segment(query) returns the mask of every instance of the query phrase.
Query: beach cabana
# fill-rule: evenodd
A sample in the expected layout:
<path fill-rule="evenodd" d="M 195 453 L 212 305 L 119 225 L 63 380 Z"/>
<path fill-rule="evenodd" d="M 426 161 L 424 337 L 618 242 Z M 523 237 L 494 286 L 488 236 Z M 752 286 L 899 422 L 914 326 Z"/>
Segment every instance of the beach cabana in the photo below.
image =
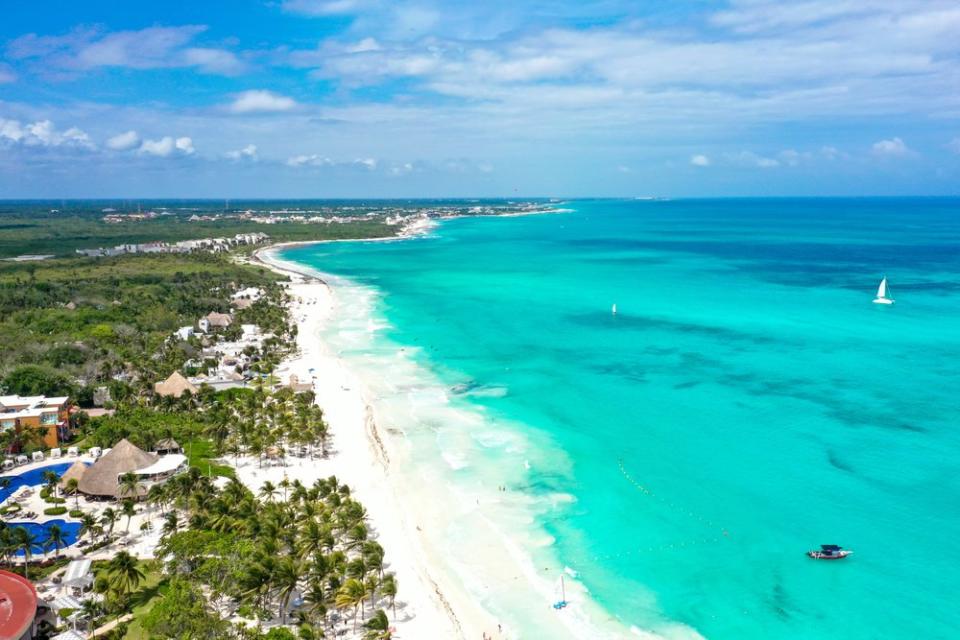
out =
<path fill-rule="evenodd" d="M 91 572 L 91 567 L 92 561 L 86 558 L 71 561 L 67 566 L 62 578 L 62 584 L 69 587 L 84 588 L 89 587 L 93 582 L 93 576 Z"/>
<path fill-rule="evenodd" d="M 89 455 L 94 458 L 99 458 L 102 453 L 102 449 L 99 447 L 91 447 L 88 451 Z"/>
<path fill-rule="evenodd" d="M 75 461 L 61 477 L 59 481 L 59 485 L 61 489 L 65 489 L 70 479 L 75 479 L 79 482 L 87 470 L 87 465 L 80 461 Z"/>
<path fill-rule="evenodd" d="M 32 453 L 32 460 L 35 462 L 40 462 L 44 460 L 44 455 L 41 451 L 37 451 Z"/>
<path fill-rule="evenodd" d="M 143 451 L 124 438 L 85 471 L 80 479 L 80 492 L 90 496 L 116 498 L 120 497 L 120 479 L 124 474 L 137 471 L 153 465 L 159 457 Z M 141 487 L 139 494 L 143 496 L 146 492 L 146 487 Z"/>
<path fill-rule="evenodd" d="M 15 464 L 14 460 L 8 458 L 4 460 L 2 464 L 3 470 L 8 470 L 12 469 L 15 465 Z"/>
<path fill-rule="evenodd" d="M 50 450 L 50 457 L 53 458 L 61 458 L 62 456 L 62 452 L 60 448 L 54 448 Z"/>
<path fill-rule="evenodd" d="M 16 459 L 16 464 L 20 465 L 29 463 L 29 459 L 24 455 L 18 455 Z"/>
<path fill-rule="evenodd" d="M 79 455 L 79 448 L 75 446 L 74 446 L 67 448 L 67 455 L 73 457 L 75 457 Z"/>

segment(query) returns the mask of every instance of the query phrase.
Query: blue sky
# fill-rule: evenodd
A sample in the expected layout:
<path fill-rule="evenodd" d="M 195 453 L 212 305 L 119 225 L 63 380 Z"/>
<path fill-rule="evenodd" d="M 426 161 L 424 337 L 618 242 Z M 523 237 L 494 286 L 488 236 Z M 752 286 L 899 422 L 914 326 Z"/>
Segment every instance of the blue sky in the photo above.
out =
<path fill-rule="evenodd" d="M 5 5 L 0 22 L 0 197 L 162 197 L 629 196 L 958 194 L 960 186 L 960 4 L 937 0 L 764 0 L 643 2 L 636 0 L 434 2 L 430 0 L 266 0 L 138 2 L 39 0 Z"/>

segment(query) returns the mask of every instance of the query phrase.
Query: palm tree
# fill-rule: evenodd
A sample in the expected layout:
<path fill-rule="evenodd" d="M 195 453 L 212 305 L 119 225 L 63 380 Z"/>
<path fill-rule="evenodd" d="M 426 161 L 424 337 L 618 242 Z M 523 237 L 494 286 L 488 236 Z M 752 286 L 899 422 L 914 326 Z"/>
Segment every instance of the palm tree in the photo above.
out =
<path fill-rule="evenodd" d="M 129 528 L 132 518 L 136 513 L 136 509 L 133 500 L 127 499 L 122 503 L 121 512 L 123 516 L 127 517 L 127 523 L 125 533 L 129 533 Z"/>
<path fill-rule="evenodd" d="M 139 493 L 143 486 L 139 480 L 139 476 L 131 472 L 123 474 L 120 478 L 119 495 L 129 498 L 132 496 L 135 499 L 139 499 Z"/>
<path fill-rule="evenodd" d="M 64 532 L 60 526 L 56 524 L 49 525 L 47 532 L 47 538 L 44 546 L 46 550 L 52 545 L 55 549 L 55 559 L 59 557 L 61 547 L 69 545 L 69 542 Z"/>
<path fill-rule="evenodd" d="M 294 559 L 288 556 L 282 558 L 274 569 L 272 577 L 272 583 L 278 592 L 281 622 L 286 625 L 286 613 L 289 602 L 296 588 L 300 578 L 300 569 Z"/>
<path fill-rule="evenodd" d="M 107 507 L 102 513 L 100 521 L 107 529 L 107 533 L 108 537 L 111 536 L 116 522 L 120 516 L 113 508 Z"/>
<path fill-rule="evenodd" d="M 79 509 L 79 481 L 75 478 L 69 478 L 65 485 L 65 489 L 67 493 L 74 496 L 75 500 L 75 509 Z"/>
<path fill-rule="evenodd" d="M 57 493 L 59 477 L 54 471 L 48 470 L 43 472 L 42 476 L 48 490 L 53 497 L 57 497 Z"/>
<path fill-rule="evenodd" d="M 24 551 L 24 577 L 29 580 L 28 567 L 34 546 L 37 546 L 37 538 L 24 527 L 15 527 L 13 534 L 13 539 L 17 549 Z"/>
<path fill-rule="evenodd" d="M 164 524 L 162 530 L 163 535 L 166 536 L 176 533 L 179 528 L 179 517 L 176 511 L 170 511 L 165 515 Z"/>
<path fill-rule="evenodd" d="M 363 583 L 356 579 L 351 578 L 344 583 L 338 591 L 335 600 L 337 608 L 353 608 L 353 631 L 356 632 L 356 626 L 358 610 L 362 607 L 366 593 Z"/>
<path fill-rule="evenodd" d="M 150 487 L 146 496 L 148 504 L 159 506 L 162 514 L 167 498 L 166 484 L 162 483 L 156 483 Z"/>
<path fill-rule="evenodd" d="M 394 614 L 394 618 L 396 621 L 395 597 L 396 599 L 398 585 L 397 580 L 394 574 L 389 573 L 384 576 L 380 586 L 382 595 L 390 599 L 390 604 Z"/>
<path fill-rule="evenodd" d="M 88 621 L 89 627 L 94 627 L 93 622 L 100 614 L 102 610 L 101 604 L 96 600 L 91 598 L 82 601 L 80 610 L 82 618 Z"/>
<path fill-rule="evenodd" d="M 90 514 L 84 514 L 80 521 L 80 528 L 78 531 L 78 539 L 88 534 L 92 537 L 94 529 L 96 526 L 96 519 Z"/>
<path fill-rule="evenodd" d="M 365 628 L 369 630 L 364 636 L 365 639 L 377 640 L 390 637 L 389 628 L 389 621 L 382 609 L 378 609 L 365 624 Z"/>
<path fill-rule="evenodd" d="M 146 576 L 138 566 L 138 561 L 126 551 L 120 551 L 108 563 L 106 567 L 107 578 L 111 589 L 123 599 L 134 591 Z"/>
<path fill-rule="evenodd" d="M 266 501 L 271 502 L 273 498 L 277 495 L 278 491 L 275 485 L 271 481 L 267 481 L 263 483 L 260 492 L 260 497 Z"/>

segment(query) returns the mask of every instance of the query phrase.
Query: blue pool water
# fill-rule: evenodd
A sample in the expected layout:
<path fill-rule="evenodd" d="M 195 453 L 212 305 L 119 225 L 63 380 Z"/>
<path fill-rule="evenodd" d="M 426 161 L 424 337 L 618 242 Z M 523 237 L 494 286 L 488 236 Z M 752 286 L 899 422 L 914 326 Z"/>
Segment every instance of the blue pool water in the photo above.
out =
<path fill-rule="evenodd" d="M 338 290 L 341 299 L 371 299 L 370 318 L 336 326 L 325 337 L 361 374 L 394 379 L 392 405 L 414 407 L 407 421 L 401 413 L 388 414 L 387 428 L 404 432 L 419 466 L 443 479 L 435 484 L 466 494 L 507 484 L 506 498 L 529 516 L 503 524 L 526 527 L 541 545 L 518 543 L 542 570 L 570 566 L 601 608 L 623 624 L 666 635 L 741 639 L 950 638 L 960 624 L 960 482 L 960 199 L 763 199 L 652 202 L 584 201 L 569 203 L 570 214 L 447 221 L 429 238 L 387 243 L 340 243 L 289 248 L 282 257 L 347 279 Z M 522 595 L 505 586 L 476 596 L 522 637 L 537 638 L 538 620 L 555 612 L 518 606 Z M 837 543 L 856 550 L 848 561 L 818 563 L 803 554 L 821 543 Z M 482 419 L 428 420 L 422 408 L 438 398 Z M 397 352 L 400 347 L 421 371 L 420 381 L 400 377 Z M 884 274 L 897 304 L 887 308 L 870 303 Z M 454 553 L 470 532 L 451 511 L 448 528 Z"/>
<path fill-rule="evenodd" d="M 10 484 L 4 488 L 0 488 L 0 502 L 5 500 L 22 486 L 35 486 L 45 484 L 44 473 L 51 470 L 59 476 L 72 466 L 73 462 L 62 462 L 32 469 L 15 475 L 6 474 L 2 477 L 10 479 Z"/>
<path fill-rule="evenodd" d="M 8 528 L 22 527 L 28 530 L 35 538 L 37 544 L 33 545 L 31 553 L 35 556 L 42 555 L 45 551 L 52 555 L 55 551 L 54 546 L 47 546 L 50 525 L 56 525 L 60 527 L 66 541 L 61 550 L 76 543 L 81 525 L 77 522 L 70 522 L 60 519 L 55 519 L 43 523 L 25 522 L 15 522 L 7 523 Z M 25 554 L 20 550 L 15 555 L 21 556 Z"/>

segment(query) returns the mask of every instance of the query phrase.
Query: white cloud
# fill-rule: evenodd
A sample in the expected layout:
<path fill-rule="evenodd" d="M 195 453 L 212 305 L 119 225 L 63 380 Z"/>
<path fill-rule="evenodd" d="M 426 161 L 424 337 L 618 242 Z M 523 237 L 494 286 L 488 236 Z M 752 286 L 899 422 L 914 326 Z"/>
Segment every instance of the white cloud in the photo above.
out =
<path fill-rule="evenodd" d="M 708 167 L 711 163 L 710 159 L 705 155 L 701 154 L 697 154 L 690 158 L 690 164 L 701 167 Z"/>
<path fill-rule="evenodd" d="M 193 145 L 192 139 L 189 137 L 180 137 L 176 139 L 175 144 L 176 149 L 185 154 L 188 155 L 195 153 L 195 149 Z"/>
<path fill-rule="evenodd" d="M 16 74 L 6 65 L 0 62 L 0 84 L 14 82 L 17 78 Z"/>
<path fill-rule="evenodd" d="M 874 154 L 882 156 L 903 156 L 912 153 L 902 139 L 898 137 L 881 140 L 872 145 L 872 150 Z"/>
<path fill-rule="evenodd" d="M 225 157 L 232 160 L 238 161 L 246 159 L 249 160 L 255 160 L 258 156 L 257 146 L 253 144 L 250 144 L 241 149 L 229 151 L 225 153 Z"/>
<path fill-rule="evenodd" d="M 332 160 L 320 156 L 316 154 L 309 155 L 299 155 L 288 158 L 286 162 L 287 165 L 292 167 L 315 166 L 329 166 L 333 164 Z"/>
<path fill-rule="evenodd" d="M 743 151 L 735 154 L 726 154 L 725 158 L 734 164 L 738 164 L 744 166 L 750 166 L 762 168 L 774 168 L 780 166 L 780 161 L 774 158 L 761 156 L 753 152 L 747 151 Z M 786 152 L 787 157 L 793 158 L 796 151 L 790 152 Z"/>
<path fill-rule="evenodd" d="M 179 137 L 175 139 L 169 135 L 156 140 L 151 140 L 147 139 L 143 140 L 138 152 L 145 155 L 150 155 L 160 157 L 168 157 L 177 153 L 184 155 L 192 155 L 195 151 L 191 138 L 187 137 Z"/>
<path fill-rule="evenodd" d="M 51 68 L 77 71 L 108 67 L 120 67 L 143 69 L 194 67 L 203 72 L 235 76 L 247 67 L 235 54 L 225 49 L 187 46 L 208 28 L 202 25 L 184 25 L 175 27 L 151 27 L 140 30 L 104 33 L 96 29 L 77 29 L 63 36 L 42 36 L 27 34 L 12 41 L 7 48 L 8 57 L 15 60 L 36 59 L 42 62 L 44 71 Z"/>
<path fill-rule="evenodd" d="M 279 112 L 288 111 L 296 107 L 297 103 L 291 98 L 265 90 L 249 90 L 236 95 L 235 100 L 229 105 L 229 110 L 236 113 Z"/>
<path fill-rule="evenodd" d="M 136 131 L 130 129 L 129 131 L 115 135 L 107 140 L 106 145 L 109 149 L 120 151 L 129 150 L 137 147 L 140 143 L 140 138 Z"/>
<path fill-rule="evenodd" d="M 316 154 L 311 154 L 307 155 L 300 155 L 289 157 L 285 164 L 291 167 L 349 167 L 362 168 L 369 171 L 375 170 L 379 165 L 378 161 L 373 158 L 360 158 L 350 161 L 336 160 Z"/>
<path fill-rule="evenodd" d="M 947 144 L 947 148 L 955 153 L 960 154 L 960 137 L 956 137 Z"/>
<path fill-rule="evenodd" d="M 58 130 L 51 120 L 42 120 L 23 125 L 19 121 L 0 118 L 0 141 L 9 144 L 21 144 L 28 147 L 57 147 L 90 150 L 95 150 L 95 146 L 87 133 L 76 127 L 71 127 L 65 130 Z"/>

